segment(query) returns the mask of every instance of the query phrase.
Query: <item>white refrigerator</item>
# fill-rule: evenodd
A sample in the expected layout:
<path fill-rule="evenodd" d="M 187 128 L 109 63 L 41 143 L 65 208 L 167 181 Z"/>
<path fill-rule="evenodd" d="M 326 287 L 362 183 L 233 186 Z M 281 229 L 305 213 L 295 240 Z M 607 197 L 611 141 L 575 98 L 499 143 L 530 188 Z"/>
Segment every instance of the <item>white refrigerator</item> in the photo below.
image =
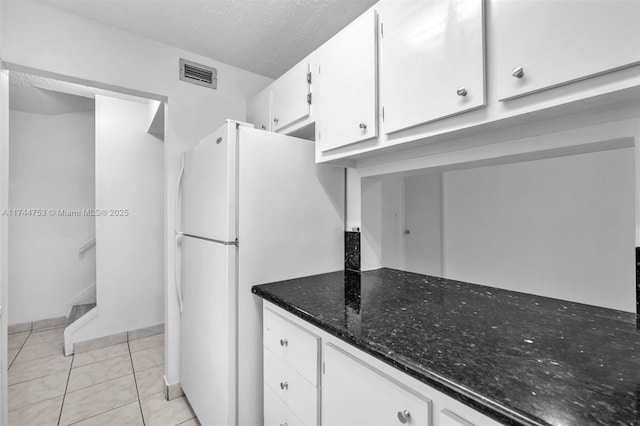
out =
<path fill-rule="evenodd" d="M 186 396 L 203 426 L 263 424 L 262 379 L 262 301 L 249 291 L 252 285 L 344 269 L 344 218 L 345 190 L 344 169 L 314 163 L 314 142 L 254 129 L 244 123 L 230 121 L 184 154 L 176 204 L 176 290 L 181 307 L 180 332 L 180 382 Z"/>

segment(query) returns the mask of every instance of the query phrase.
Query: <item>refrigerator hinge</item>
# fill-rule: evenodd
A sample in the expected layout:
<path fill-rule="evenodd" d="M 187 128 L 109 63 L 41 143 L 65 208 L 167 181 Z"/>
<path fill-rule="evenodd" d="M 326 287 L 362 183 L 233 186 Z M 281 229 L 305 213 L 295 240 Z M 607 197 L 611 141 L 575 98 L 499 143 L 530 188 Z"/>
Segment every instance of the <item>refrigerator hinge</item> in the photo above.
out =
<path fill-rule="evenodd" d="M 310 72 L 308 72 L 306 77 L 307 79 L 307 83 L 311 84 L 312 80 L 312 73 Z"/>
<path fill-rule="evenodd" d="M 307 95 L 307 101 L 310 106 L 312 103 L 312 94 L 310 93 L 308 94 Z"/>

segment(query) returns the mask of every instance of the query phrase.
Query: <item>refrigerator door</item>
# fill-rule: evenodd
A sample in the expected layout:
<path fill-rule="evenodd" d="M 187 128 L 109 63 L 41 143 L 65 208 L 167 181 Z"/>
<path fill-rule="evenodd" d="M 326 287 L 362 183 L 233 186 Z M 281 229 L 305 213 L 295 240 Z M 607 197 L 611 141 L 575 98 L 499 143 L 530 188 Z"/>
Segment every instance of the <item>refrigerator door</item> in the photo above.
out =
<path fill-rule="evenodd" d="M 237 236 L 236 221 L 236 171 L 237 123 L 228 123 L 215 132 L 206 137 L 190 150 L 185 153 L 184 162 L 184 173 L 182 185 L 182 229 L 177 230 L 182 233 L 203 238 L 225 242 L 234 242 Z"/>
<path fill-rule="evenodd" d="M 181 241 L 182 275 L 181 287 L 184 307 L 181 317 L 180 374 L 182 388 L 202 425 L 230 425 L 236 423 L 236 377 L 236 270 L 237 248 L 190 237 L 183 237 Z"/>

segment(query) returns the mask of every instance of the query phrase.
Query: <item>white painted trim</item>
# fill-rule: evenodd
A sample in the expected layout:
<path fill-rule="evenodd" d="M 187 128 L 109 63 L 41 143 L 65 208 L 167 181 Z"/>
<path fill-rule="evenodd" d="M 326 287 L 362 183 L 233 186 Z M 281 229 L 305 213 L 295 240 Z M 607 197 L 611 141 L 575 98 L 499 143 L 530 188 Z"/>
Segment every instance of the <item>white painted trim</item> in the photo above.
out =
<path fill-rule="evenodd" d="M 52 79 L 91 87 L 103 90 L 111 91 L 115 95 L 120 94 L 164 102 L 168 102 L 168 97 L 161 95 L 152 93 L 99 82 L 43 70 L 9 62 L 3 62 L 3 68 L 12 71 L 17 71 L 23 73 L 35 75 Z"/>
<path fill-rule="evenodd" d="M 612 149 L 633 146 L 634 140 L 638 134 L 638 117 L 619 121 L 582 127 L 554 133 L 537 135 L 524 138 L 519 138 L 516 131 L 512 139 L 501 142 L 420 157 L 363 167 L 358 169 L 360 177 L 370 177 L 384 174 L 431 169 L 436 170 L 448 170 L 459 168 L 477 167 L 486 165 L 503 164 L 507 162 L 524 161 Z"/>
<path fill-rule="evenodd" d="M 98 307 L 96 306 L 77 320 L 65 328 L 64 335 L 64 348 L 65 356 L 71 356 L 74 352 L 74 345 L 75 341 L 73 338 L 75 333 L 86 325 L 94 319 L 98 317 Z"/>
<path fill-rule="evenodd" d="M 0 315 L 0 424 L 4 425 L 8 424 L 8 402 L 7 395 L 8 383 L 7 366 L 8 330 L 8 310 L 7 306 L 8 292 L 8 217 L 3 215 L 0 219 L 0 301 L 4 306 Z M 9 156 L 9 112 L 8 85 L 9 77 L 5 62 L 0 62 L 0 209 L 8 208 L 9 174 L 8 168 Z"/>

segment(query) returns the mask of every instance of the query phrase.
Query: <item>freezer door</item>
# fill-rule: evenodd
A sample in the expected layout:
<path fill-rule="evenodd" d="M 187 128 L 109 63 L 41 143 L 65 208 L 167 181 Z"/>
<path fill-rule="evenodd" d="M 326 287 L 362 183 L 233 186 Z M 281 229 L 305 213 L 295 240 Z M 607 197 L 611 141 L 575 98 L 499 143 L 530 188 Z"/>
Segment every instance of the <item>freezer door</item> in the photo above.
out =
<path fill-rule="evenodd" d="M 235 123 L 228 123 L 201 141 L 194 147 L 185 153 L 184 172 L 182 187 L 182 229 L 177 230 L 186 234 L 226 242 L 233 242 L 236 238 L 236 164 L 237 130 Z"/>
<path fill-rule="evenodd" d="M 236 346 L 236 272 L 237 248 L 185 236 L 181 241 L 181 285 L 183 300 L 183 311 L 181 315 L 180 376 L 182 388 L 202 425 L 230 425 L 236 422 L 235 396 Z"/>

